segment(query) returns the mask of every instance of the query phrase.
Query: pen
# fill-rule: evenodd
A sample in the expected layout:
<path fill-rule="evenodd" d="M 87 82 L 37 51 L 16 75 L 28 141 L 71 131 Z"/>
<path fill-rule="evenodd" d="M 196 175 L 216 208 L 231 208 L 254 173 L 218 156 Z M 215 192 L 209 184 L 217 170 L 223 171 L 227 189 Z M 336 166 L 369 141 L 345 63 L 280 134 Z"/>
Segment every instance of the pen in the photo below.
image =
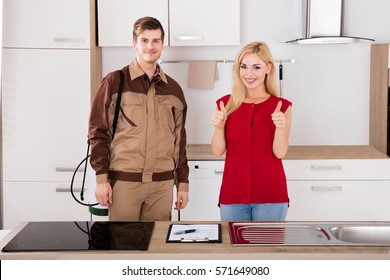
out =
<path fill-rule="evenodd" d="M 192 233 L 198 231 L 195 229 L 189 229 L 187 230 L 179 231 L 172 233 L 176 235 L 185 234 Z"/>

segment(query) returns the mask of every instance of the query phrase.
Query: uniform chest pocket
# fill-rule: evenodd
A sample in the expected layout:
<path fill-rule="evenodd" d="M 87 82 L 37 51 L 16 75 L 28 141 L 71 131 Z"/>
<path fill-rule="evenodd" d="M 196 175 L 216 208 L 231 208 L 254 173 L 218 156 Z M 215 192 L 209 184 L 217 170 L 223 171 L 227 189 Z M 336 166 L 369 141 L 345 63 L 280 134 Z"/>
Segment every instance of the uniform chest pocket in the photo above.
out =
<path fill-rule="evenodd" d="M 184 106 L 176 96 L 170 95 L 156 95 L 157 100 L 157 104 L 158 118 L 159 126 L 163 129 L 169 129 L 171 133 L 174 133 L 176 125 L 178 125 L 180 122 L 183 114 Z"/>
<path fill-rule="evenodd" d="M 158 102 L 158 113 L 159 121 L 160 125 L 164 128 L 168 128 L 171 132 L 173 132 L 175 127 L 175 116 L 174 118 L 175 112 L 175 107 L 170 104 L 166 102 Z"/>
<path fill-rule="evenodd" d="M 127 98 L 122 102 L 118 121 L 119 126 L 120 124 L 120 128 L 129 128 L 136 127 L 141 128 L 145 126 L 146 118 L 146 112 L 145 101 L 139 98 L 135 98 L 131 99 Z"/>

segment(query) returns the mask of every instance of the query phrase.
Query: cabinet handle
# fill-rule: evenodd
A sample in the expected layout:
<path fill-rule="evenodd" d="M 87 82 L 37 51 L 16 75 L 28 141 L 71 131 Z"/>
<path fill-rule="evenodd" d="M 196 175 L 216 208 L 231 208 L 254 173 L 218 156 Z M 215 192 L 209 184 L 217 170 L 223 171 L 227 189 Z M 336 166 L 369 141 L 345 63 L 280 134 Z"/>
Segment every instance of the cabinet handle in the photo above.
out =
<path fill-rule="evenodd" d="M 181 41 L 188 41 L 203 40 L 203 37 L 201 36 L 191 36 L 187 35 L 189 36 L 177 36 L 173 37 L 176 39 L 174 40 Z"/>
<path fill-rule="evenodd" d="M 70 192 L 70 187 L 57 187 L 56 190 L 57 193 L 61 193 Z M 73 192 L 81 192 L 81 188 L 75 188 L 74 187 Z"/>
<path fill-rule="evenodd" d="M 342 170 L 343 168 L 343 166 L 341 165 L 312 165 L 311 168 L 311 170 Z"/>
<path fill-rule="evenodd" d="M 75 170 L 75 168 L 67 167 L 56 167 L 56 172 L 74 172 Z M 76 171 L 79 172 L 84 172 L 84 167 L 80 166 L 78 170 Z"/>
<path fill-rule="evenodd" d="M 328 192 L 332 191 L 333 192 L 338 191 L 342 191 L 342 186 L 312 186 L 311 189 L 312 191 L 319 192 Z"/>
<path fill-rule="evenodd" d="M 224 171 L 222 170 L 214 170 L 215 175 L 220 175 L 224 173 Z"/>
<path fill-rule="evenodd" d="M 63 37 L 56 37 L 52 39 L 55 41 L 53 42 L 58 43 L 85 43 L 85 39 L 83 38 L 79 38 Z"/>

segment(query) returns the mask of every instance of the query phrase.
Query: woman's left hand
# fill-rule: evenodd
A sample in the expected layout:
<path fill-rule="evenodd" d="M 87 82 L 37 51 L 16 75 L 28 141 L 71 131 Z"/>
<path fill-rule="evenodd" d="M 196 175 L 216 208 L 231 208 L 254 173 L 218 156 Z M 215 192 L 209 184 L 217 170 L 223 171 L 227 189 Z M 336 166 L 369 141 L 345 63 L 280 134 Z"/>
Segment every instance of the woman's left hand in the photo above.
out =
<path fill-rule="evenodd" d="M 277 129 L 278 128 L 284 128 L 286 124 L 285 122 L 285 118 L 284 113 L 280 111 L 282 105 L 282 101 L 279 101 L 277 105 L 275 110 L 271 116 L 274 123 Z"/>

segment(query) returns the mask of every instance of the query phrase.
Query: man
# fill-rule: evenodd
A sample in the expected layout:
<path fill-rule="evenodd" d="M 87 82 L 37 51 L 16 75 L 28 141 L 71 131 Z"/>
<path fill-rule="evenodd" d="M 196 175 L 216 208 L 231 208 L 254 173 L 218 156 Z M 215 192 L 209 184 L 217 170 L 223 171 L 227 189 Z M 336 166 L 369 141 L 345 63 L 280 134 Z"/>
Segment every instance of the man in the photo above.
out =
<path fill-rule="evenodd" d="M 112 127 L 120 80 L 119 71 L 113 72 L 104 77 L 99 87 L 91 109 L 89 125 L 89 136 L 91 143 L 91 152 L 90 163 L 96 174 L 97 185 L 95 195 L 100 205 L 109 207 L 109 220 L 114 221 L 133 221 L 170 220 L 173 201 L 173 185 L 177 186 L 177 199 L 175 209 L 183 209 L 188 201 L 188 175 L 189 171 L 186 154 L 186 137 L 185 124 L 187 107 L 182 90 L 178 83 L 163 72 L 161 68 L 157 63 L 162 51 L 164 42 L 164 31 L 162 25 L 157 19 L 150 17 L 139 18 L 134 24 L 133 35 L 133 46 L 136 52 L 136 58 L 128 65 L 122 69 L 124 76 L 124 84 L 118 120 L 114 136 Z"/>

